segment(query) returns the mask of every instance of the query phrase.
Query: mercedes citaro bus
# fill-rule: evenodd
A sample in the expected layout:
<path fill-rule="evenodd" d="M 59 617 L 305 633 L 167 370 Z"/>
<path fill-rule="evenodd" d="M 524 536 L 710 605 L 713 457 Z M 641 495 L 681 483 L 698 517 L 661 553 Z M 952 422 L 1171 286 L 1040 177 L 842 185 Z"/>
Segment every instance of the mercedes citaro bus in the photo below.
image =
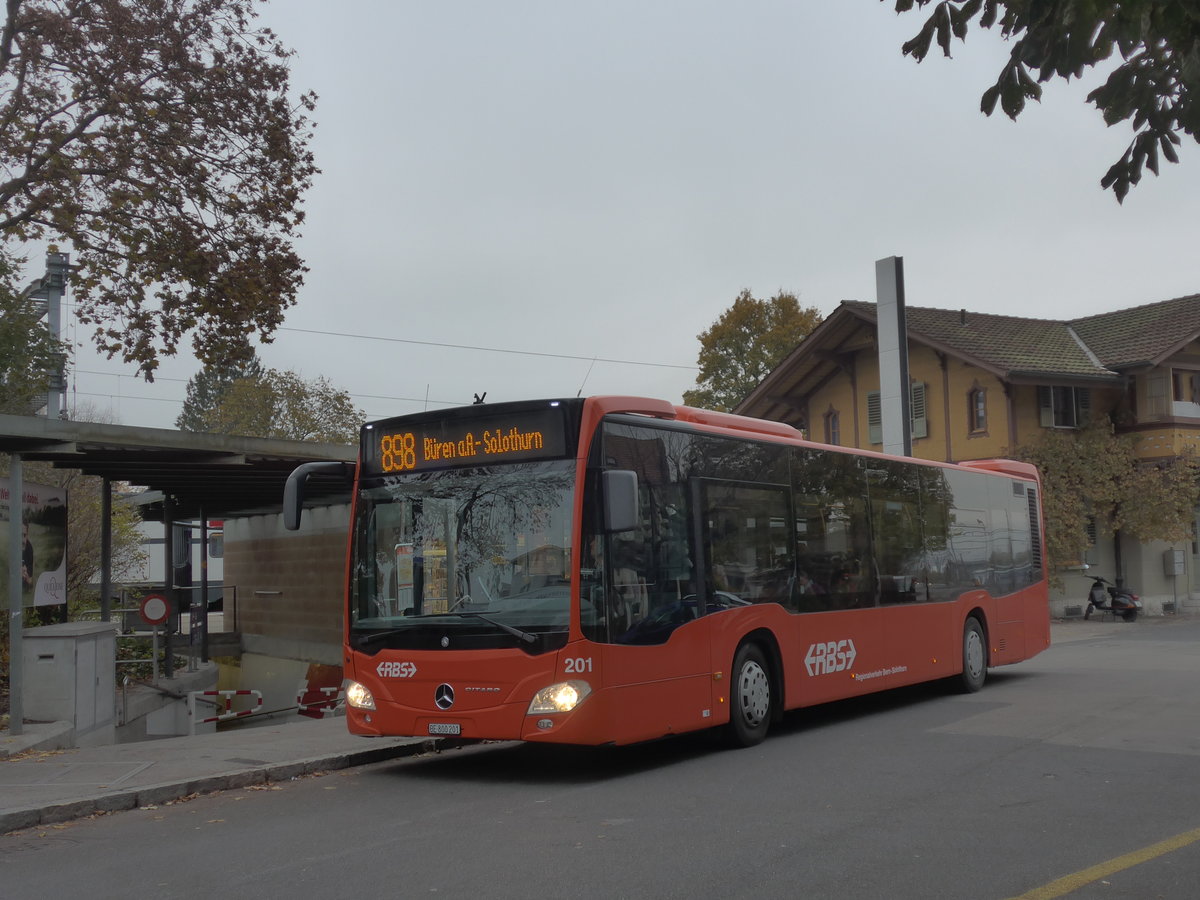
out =
<path fill-rule="evenodd" d="M 944 464 L 818 444 L 784 424 L 625 396 L 472 405 L 372 422 L 363 427 L 356 466 L 346 575 L 344 673 L 348 728 L 359 735 L 436 735 L 596 745 L 632 743 L 700 729 L 722 728 L 733 745 L 755 745 L 786 710 L 935 679 L 949 679 L 968 692 L 983 686 L 988 668 L 1027 659 L 1050 645 L 1039 478 L 1034 466 L 1003 459 Z M 292 473 L 285 497 L 285 524 L 298 528 L 306 478 L 343 463 L 311 463 Z"/>

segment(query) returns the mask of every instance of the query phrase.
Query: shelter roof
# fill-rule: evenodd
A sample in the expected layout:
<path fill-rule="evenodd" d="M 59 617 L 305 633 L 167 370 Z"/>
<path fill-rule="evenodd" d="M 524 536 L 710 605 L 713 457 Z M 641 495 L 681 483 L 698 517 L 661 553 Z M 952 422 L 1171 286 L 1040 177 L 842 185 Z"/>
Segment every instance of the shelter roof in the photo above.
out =
<path fill-rule="evenodd" d="M 30 416 L 0 415 L 0 452 L 20 453 L 23 459 L 51 462 L 56 468 L 69 468 L 161 492 L 172 497 L 175 520 L 279 512 L 287 475 L 300 464 L 315 461 L 355 461 L 356 448 L 344 445 L 186 432 L 108 424 L 64 421 Z M 307 505 L 344 502 L 350 495 L 345 479 L 318 475 L 310 478 L 305 491 Z M 162 518 L 161 503 L 147 508 L 147 518 Z"/>

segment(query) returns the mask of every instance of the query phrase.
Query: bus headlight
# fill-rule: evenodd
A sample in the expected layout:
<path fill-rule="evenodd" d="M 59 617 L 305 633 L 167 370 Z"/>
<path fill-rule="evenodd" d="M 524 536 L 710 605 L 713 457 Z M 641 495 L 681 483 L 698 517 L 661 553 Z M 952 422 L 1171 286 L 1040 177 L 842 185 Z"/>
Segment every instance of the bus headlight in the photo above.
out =
<path fill-rule="evenodd" d="M 532 700 L 527 713 L 529 715 L 545 713 L 560 713 L 572 711 L 591 693 L 590 685 L 583 681 L 568 681 L 558 683 L 539 690 Z"/>
<path fill-rule="evenodd" d="M 355 681 L 349 681 L 345 689 L 345 698 L 348 705 L 355 709 L 376 710 L 375 702 L 371 693 L 364 685 Z"/>

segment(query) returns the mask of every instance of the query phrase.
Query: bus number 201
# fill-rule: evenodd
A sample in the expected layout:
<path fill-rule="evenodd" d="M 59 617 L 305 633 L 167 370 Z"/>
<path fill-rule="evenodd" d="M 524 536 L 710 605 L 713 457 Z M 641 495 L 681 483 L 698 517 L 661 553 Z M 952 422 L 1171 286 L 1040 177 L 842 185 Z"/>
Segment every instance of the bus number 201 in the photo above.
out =
<path fill-rule="evenodd" d="M 590 657 L 586 658 L 578 657 L 573 658 L 566 658 L 564 661 L 566 674 L 575 674 L 593 671 L 593 659 Z"/>

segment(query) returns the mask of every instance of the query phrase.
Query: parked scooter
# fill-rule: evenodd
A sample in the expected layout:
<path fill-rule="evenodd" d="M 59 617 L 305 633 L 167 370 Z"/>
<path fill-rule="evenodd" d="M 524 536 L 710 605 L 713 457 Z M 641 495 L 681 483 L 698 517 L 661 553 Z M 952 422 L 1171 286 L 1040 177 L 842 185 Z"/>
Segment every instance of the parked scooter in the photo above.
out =
<path fill-rule="evenodd" d="M 1094 609 L 1111 613 L 1115 616 L 1120 616 L 1125 622 L 1132 622 L 1137 618 L 1138 612 L 1143 606 L 1139 596 L 1124 588 L 1119 588 L 1100 576 L 1086 576 L 1094 581 L 1090 589 L 1084 618 L 1089 619 Z"/>

